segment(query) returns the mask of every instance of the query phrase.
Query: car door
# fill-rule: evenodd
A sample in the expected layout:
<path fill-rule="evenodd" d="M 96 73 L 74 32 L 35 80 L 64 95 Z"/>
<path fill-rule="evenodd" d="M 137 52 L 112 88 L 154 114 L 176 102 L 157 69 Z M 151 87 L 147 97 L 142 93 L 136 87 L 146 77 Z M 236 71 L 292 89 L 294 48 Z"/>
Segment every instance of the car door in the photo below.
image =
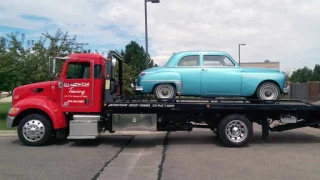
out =
<path fill-rule="evenodd" d="M 72 108 L 71 111 L 75 108 L 87 108 L 93 106 L 93 89 L 94 85 L 93 70 L 93 61 L 85 60 L 77 60 L 68 62 L 67 68 L 63 76 L 62 87 L 62 100 L 61 102 L 63 107 L 67 109 Z"/>
<path fill-rule="evenodd" d="M 201 93 L 204 95 L 222 95 L 220 96 L 227 95 L 227 96 L 234 95 L 241 95 L 241 68 L 235 65 L 227 56 L 223 55 L 203 55 L 201 70 Z"/>
<path fill-rule="evenodd" d="M 193 55 L 189 54 L 190 55 L 181 56 L 177 63 L 175 69 L 175 71 L 179 73 L 181 77 L 182 81 L 182 94 L 187 95 L 200 95 L 200 85 L 201 87 L 200 80 L 201 77 L 200 72 L 200 55 L 196 54 Z"/>

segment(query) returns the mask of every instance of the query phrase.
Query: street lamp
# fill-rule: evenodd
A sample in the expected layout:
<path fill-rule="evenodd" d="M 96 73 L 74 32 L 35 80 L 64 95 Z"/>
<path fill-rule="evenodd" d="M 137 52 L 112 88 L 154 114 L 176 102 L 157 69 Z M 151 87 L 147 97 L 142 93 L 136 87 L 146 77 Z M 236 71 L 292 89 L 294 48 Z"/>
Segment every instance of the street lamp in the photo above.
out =
<path fill-rule="evenodd" d="M 146 70 L 148 67 L 148 38 L 147 23 L 147 2 L 158 3 L 160 3 L 160 0 L 144 0 L 145 14 L 145 36 L 146 52 Z"/>
<path fill-rule="evenodd" d="M 240 65 L 240 47 L 241 45 L 244 46 L 247 44 L 239 44 L 239 67 Z"/>

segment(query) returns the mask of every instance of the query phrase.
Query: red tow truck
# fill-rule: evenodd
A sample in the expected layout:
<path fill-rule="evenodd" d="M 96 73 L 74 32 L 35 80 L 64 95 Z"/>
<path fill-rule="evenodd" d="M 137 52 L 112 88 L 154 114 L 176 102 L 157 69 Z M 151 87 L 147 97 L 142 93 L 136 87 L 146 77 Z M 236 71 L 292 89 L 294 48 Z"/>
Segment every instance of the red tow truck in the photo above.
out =
<path fill-rule="evenodd" d="M 251 100 L 233 99 L 216 99 L 204 98 L 198 99 L 190 98 L 186 99 L 178 98 L 168 101 L 162 101 L 157 99 L 135 98 L 127 98 L 122 96 L 122 58 L 118 52 L 111 50 L 106 58 L 97 54 L 74 54 L 61 58 L 54 58 L 54 60 L 63 60 L 64 64 L 59 79 L 55 81 L 43 82 L 20 86 L 14 89 L 12 98 L 12 108 L 8 111 L 7 122 L 7 128 L 18 127 L 17 131 L 19 138 L 25 145 L 36 146 L 45 145 L 50 138 L 63 139 L 94 139 L 103 132 L 107 131 L 111 133 L 118 131 L 191 131 L 195 128 L 207 128 L 213 131 L 227 147 L 242 147 L 247 145 L 253 135 L 253 122 L 262 126 L 263 139 L 267 139 L 270 131 L 282 131 L 304 127 L 320 128 L 320 106 L 297 100 L 275 100 L 271 101 Z M 111 60 L 116 60 L 118 67 L 118 77 L 115 76 L 115 63 Z"/>

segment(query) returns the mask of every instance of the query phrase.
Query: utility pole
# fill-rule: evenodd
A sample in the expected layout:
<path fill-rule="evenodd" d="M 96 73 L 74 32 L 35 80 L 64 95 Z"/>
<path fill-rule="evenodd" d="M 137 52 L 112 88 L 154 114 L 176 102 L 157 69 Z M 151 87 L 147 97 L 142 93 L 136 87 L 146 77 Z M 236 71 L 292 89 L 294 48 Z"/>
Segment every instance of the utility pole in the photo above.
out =
<path fill-rule="evenodd" d="M 146 55 L 145 59 L 146 63 L 146 69 L 148 69 L 148 35 L 147 20 L 147 2 L 158 3 L 160 3 L 160 0 L 144 0 L 145 16 L 145 37 L 146 51 Z"/>

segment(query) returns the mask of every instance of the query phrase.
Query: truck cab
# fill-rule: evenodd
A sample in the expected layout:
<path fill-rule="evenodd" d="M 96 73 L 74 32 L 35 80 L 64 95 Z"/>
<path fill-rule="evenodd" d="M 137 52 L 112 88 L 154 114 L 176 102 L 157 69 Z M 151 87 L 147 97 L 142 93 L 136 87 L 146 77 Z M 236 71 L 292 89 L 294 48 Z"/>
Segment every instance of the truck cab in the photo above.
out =
<path fill-rule="evenodd" d="M 53 81 L 42 82 L 24 85 L 14 89 L 12 98 L 12 108 L 9 110 L 7 118 L 7 128 L 18 126 L 18 133 L 20 140 L 29 145 L 41 145 L 53 136 L 63 138 L 69 135 L 71 137 L 90 138 L 92 133 L 78 132 L 78 129 L 74 132 L 69 131 L 71 126 L 77 123 L 85 122 L 81 120 L 87 120 L 91 122 L 92 127 L 97 127 L 97 122 L 101 119 L 102 106 L 104 102 L 113 100 L 112 98 L 121 94 L 121 80 L 116 80 L 114 70 L 116 65 L 112 61 L 112 59 L 120 60 L 119 67 L 122 71 L 122 62 L 119 54 L 112 50 L 108 55 L 108 57 L 104 57 L 98 54 L 72 54 L 66 57 L 58 57 L 53 59 L 54 65 L 57 60 L 63 60 L 63 66 L 60 75 Z M 82 124 L 75 128 L 82 128 L 87 125 Z M 121 78 L 121 74 L 118 79 Z"/>

